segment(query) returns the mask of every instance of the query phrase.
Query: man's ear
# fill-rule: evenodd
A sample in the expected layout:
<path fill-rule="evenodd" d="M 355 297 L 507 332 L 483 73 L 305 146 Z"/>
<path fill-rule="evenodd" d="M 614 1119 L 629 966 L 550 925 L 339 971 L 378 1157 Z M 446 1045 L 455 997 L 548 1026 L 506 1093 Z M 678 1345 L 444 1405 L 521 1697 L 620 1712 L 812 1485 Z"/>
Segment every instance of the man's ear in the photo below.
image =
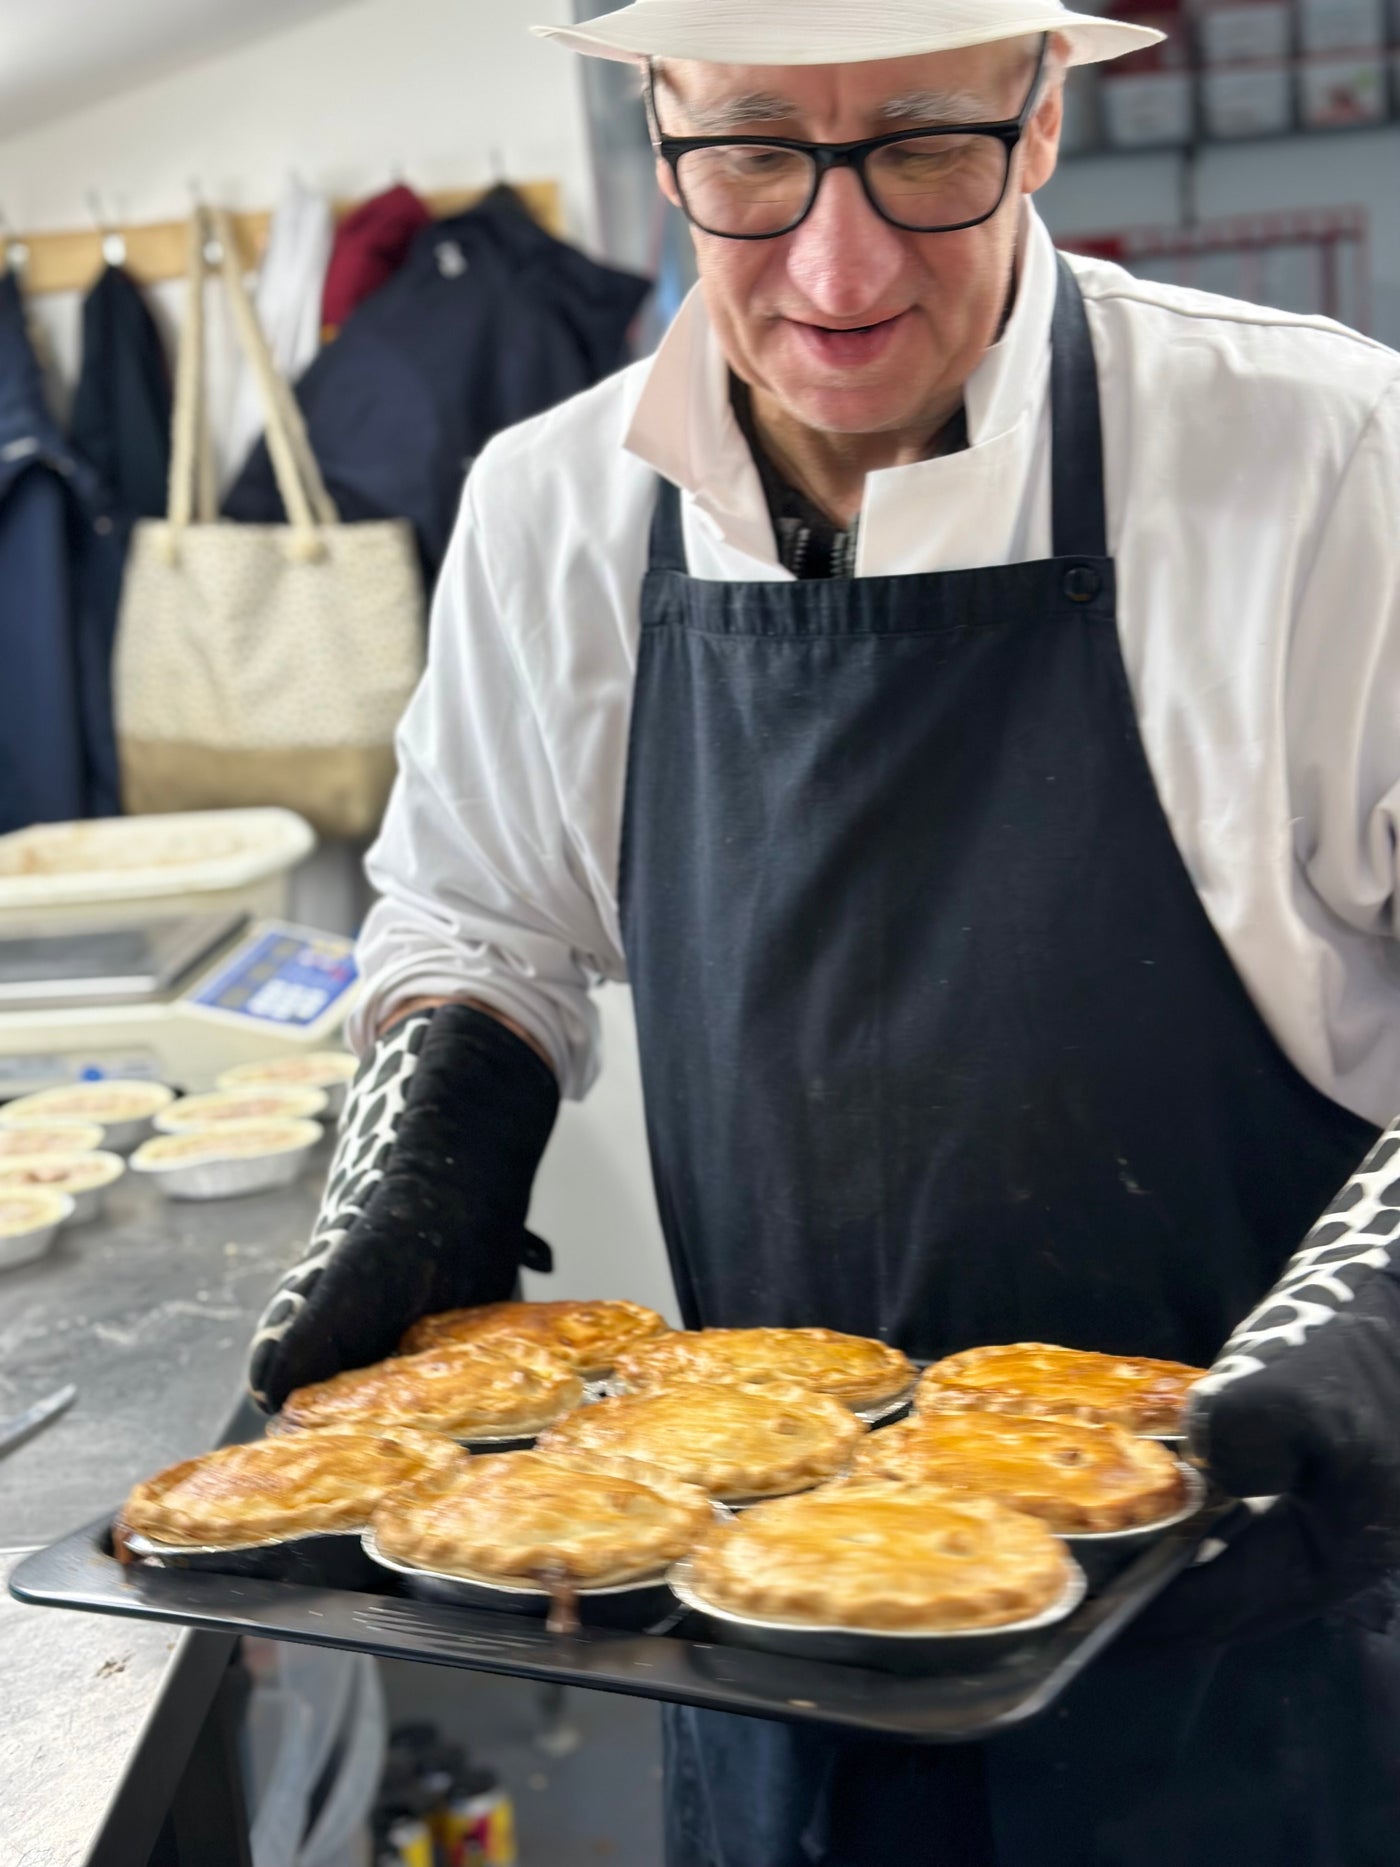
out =
<path fill-rule="evenodd" d="M 1032 194 L 1048 183 L 1056 169 L 1063 119 L 1063 83 L 1056 82 L 1035 111 L 1026 128 L 1022 141 L 1023 155 L 1020 184 L 1022 192 Z"/>

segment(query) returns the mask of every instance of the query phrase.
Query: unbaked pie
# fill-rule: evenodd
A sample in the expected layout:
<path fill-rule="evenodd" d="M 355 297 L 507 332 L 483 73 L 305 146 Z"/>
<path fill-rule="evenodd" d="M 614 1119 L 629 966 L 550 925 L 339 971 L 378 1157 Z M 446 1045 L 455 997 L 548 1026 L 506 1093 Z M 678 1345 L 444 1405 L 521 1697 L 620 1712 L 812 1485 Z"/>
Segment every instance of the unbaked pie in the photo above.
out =
<path fill-rule="evenodd" d="M 71 1118 L 111 1125 L 149 1119 L 175 1099 L 173 1090 L 162 1085 L 136 1080 L 103 1079 L 73 1084 L 35 1093 L 10 1102 L 4 1114 L 5 1122 Z"/>
<path fill-rule="evenodd" d="M 900 1395 L 914 1379 L 913 1367 L 901 1352 L 877 1340 L 844 1334 L 823 1328 L 764 1328 L 677 1331 L 630 1349 L 617 1359 L 615 1377 L 629 1390 L 653 1388 L 679 1380 L 714 1382 L 783 1382 L 833 1397 L 854 1408 L 879 1404 Z"/>
<path fill-rule="evenodd" d="M 19 1240 L 61 1224 L 72 1212 L 72 1202 L 67 1196 L 53 1189 L 26 1188 L 21 1190 L 0 1190 L 0 1240 Z"/>
<path fill-rule="evenodd" d="M 284 1427 L 303 1428 L 352 1423 L 416 1427 L 464 1439 L 530 1436 L 583 1400 L 583 1382 L 558 1360 L 520 1345 L 504 1344 L 497 1349 L 450 1346 L 354 1369 L 290 1393 L 279 1417 Z"/>
<path fill-rule="evenodd" d="M 210 1128 L 228 1123 L 313 1119 L 325 1113 L 328 1101 L 325 1092 L 316 1088 L 279 1086 L 261 1086 L 189 1096 L 177 1100 L 155 1117 L 155 1126 L 159 1131 L 172 1134 Z"/>
<path fill-rule="evenodd" d="M 758 1505 L 733 1522 L 715 1526 L 696 1549 L 690 1564 L 692 1588 L 705 1602 L 753 1618 L 817 1627 L 893 1632 L 944 1632 L 1009 1625 L 1036 1617 L 1064 1599 L 1076 1573 L 1065 1546 L 1041 1521 L 986 1498 L 930 1487 L 849 1482 Z"/>
<path fill-rule="evenodd" d="M 1179 1464 L 1163 1447 L 1114 1425 L 1063 1418 L 1042 1418 L 975 1412 L 927 1414 L 904 1420 L 869 1436 L 857 1450 L 851 1467 L 853 1479 L 870 1478 L 939 1485 L 987 1496 L 1039 1518 L 1059 1534 L 1104 1534 L 1156 1522 L 1173 1514 L 1187 1501 L 1186 1479 Z"/>
<path fill-rule="evenodd" d="M 267 1084 L 328 1090 L 348 1083 L 358 1070 L 358 1059 L 347 1052 L 316 1051 L 308 1053 L 288 1055 L 235 1066 L 223 1072 L 217 1079 L 219 1089 L 239 1089 L 249 1085 Z"/>
<path fill-rule="evenodd" d="M 138 1171 L 157 1171 L 196 1161 L 252 1158 L 295 1151 L 314 1145 L 321 1135 L 316 1123 L 305 1120 L 288 1119 L 222 1123 L 203 1128 L 182 1129 L 178 1132 L 159 1135 L 144 1143 L 132 1157 L 132 1164 Z"/>
<path fill-rule="evenodd" d="M 683 1382 L 670 1387 L 606 1399 L 573 1412 L 543 1436 L 540 1449 L 618 1454 L 640 1460 L 700 1488 L 720 1501 L 782 1495 L 812 1487 L 843 1468 L 866 1429 L 840 1401 L 783 1384 L 706 1384 Z"/>
<path fill-rule="evenodd" d="M 523 1340 L 558 1357 L 587 1380 L 611 1373 L 617 1355 L 632 1344 L 665 1333 L 669 1327 L 657 1312 L 626 1300 L 596 1301 L 503 1302 L 425 1316 L 409 1330 L 400 1346 L 401 1353 L 412 1353 L 447 1343 L 488 1342 L 500 1336 Z"/>
<path fill-rule="evenodd" d="M 121 1554 L 127 1537 L 136 1533 L 170 1546 L 238 1548 L 318 1534 L 360 1532 L 368 1523 L 374 1508 L 386 1494 L 428 1472 L 467 1462 L 468 1456 L 449 1440 L 422 1433 L 334 1430 L 274 1438 L 230 1446 L 174 1465 L 133 1488 L 118 1517 L 114 1538 Z"/>
<path fill-rule="evenodd" d="M 1058 1415 L 1117 1424 L 1137 1433 L 1180 1433 L 1189 1391 L 1206 1371 L 1171 1361 L 1113 1355 L 1035 1343 L 973 1348 L 934 1364 L 920 1378 L 914 1404 L 918 1412 L 982 1410 L 1033 1415 Z"/>
<path fill-rule="evenodd" d="M 0 1188 L 46 1188 L 74 1196 L 106 1187 L 122 1176 L 126 1163 L 118 1156 L 102 1151 L 75 1154 L 48 1153 L 32 1155 L 0 1156 Z"/>
<path fill-rule="evenodd" d="M 49 1153 L 64 1154 L 88 1153 L 103 1148 L 104 1130 L 100 1124 L 73 1120 L 41 1121 L 36 1118 L 30 1121 L 0 1125 L 0 1159 L 15 1156 L 30 1156 Z"/>
<path fill-rule="evenodd" d="M 376 1545 L 384 1556 L 411 1566 L 474 1579 L 551 1589 L 614 1586 L 659 1574 L 690 1549 L 712 1520 L 712 1506 L 704 1493 L 631 1461 L 522 1451 L 473 1459 L 467 1466 L 431 1476 L 385 1500 L 372 1519 Z"/>

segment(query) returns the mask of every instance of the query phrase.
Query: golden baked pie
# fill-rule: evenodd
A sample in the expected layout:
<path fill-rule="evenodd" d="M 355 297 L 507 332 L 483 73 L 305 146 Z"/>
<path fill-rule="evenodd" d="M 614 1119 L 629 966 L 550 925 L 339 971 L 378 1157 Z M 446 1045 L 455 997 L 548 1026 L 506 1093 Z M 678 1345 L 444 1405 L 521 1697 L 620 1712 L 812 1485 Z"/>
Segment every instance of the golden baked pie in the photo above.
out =
<path fill-rule="evenodd" d="M 126 1164 L 119 1156 L 104 1152 L 64 1154 L 54 1152 L 31 1155 L 0 1156 L 0 1191 L 15 1188 L 46 1188 L 73 1196 L 109 1185 L 124 1174 Z"/>
<path fill-rule="evenodd" d="M 238 1089 L 251 1085 L 269 1084 L 282 1086 L 327 1089 L 348 1083 L 356 1073 L 359 1060 L 348 1052 L 317 1051 L 291 1055 L 235 1066 L 223 1072 L 217 1079 L 219 1089 Z"/>
<path fill-rule="evenodd" d="M 0 1126 L 0 1158 L 46 1154 L 80 1154 L 102 1149 L 104 1130 L 100 1124 L 69 1120 L 40 1121 L 36 1119 L 31 1122 L 16 1122 Z"/>
<path fill-rule="evenodd" d="M 300 1434 L 234 1445 L 174 1465 L 133 1488 L 119 1514 L 115 1533 L 119 1554 L 128 1535 L 141 1534 L 158 1543 L 188 1547 L 241 1547 L 315 1534 L 356 1532 L 367 1526 L 374 1508 L 386 1494 L 428 1472 L 468 1462 L 468 1455 L 447 1439 L 409 1431 L 335 1431 Z"/>
<path fill-rule="evenodd" d="M 927 1414 L 902 1421 L 871 1435 L 856 1449 L 851 1477 L 940 1485 L 988 1496 L 1040 1519 L 1059 1534 L 1101 1534 L 1156 1522 L 1171 1515 L 1187 1501 L 1186 1480 L 1179 1464 L 1162 1446 L 1106 1423 L 973 1412 Z"/>
<path fill-rule="evenodd" d="M 327 1107 L 327 1095 L 318 1088 L 276 1086 L 264 1086 L 183 1097 L 156 1115 L 155 1126 L 163 1133 L 178 1133 L 236 1122 L 312 1119 L 324 1114 Z"/>
<path fill-rule="evenodd" d="M 1139 1433 L 1176 1433 L 1182 1431 L 1185 1405 L 1191 1388 L 1206 1371 L 1171 1361 L 1113 1355 L 1034 1343 L 974 1348 L 933 1364 L 920 1378 L 914 1404 L 918 1412 L 976 1409 L 1032 1415 L 1059 1415 L 1117 1424 Z"/>
<path fill-rule="evenodd" d="M 810 1488 L 843 1468 L 866 1429 L 841 1402 L 784 1384 L 684 1384 L 611 1398 L 578 1409 L 542 1436 L 541 1449 L 616 1454 L 637 1459 L 699 1488 L 720 1501 L 780 1495 Z"/>
<path fill-rule="evenodd" d="M 943 1632 L 1008 1625 L 1035 1617 L 1062 1600 L 1076 1572 L 1065 1547 L 1042 1522 L 993 1500 L 933 1487 L 852 1481 L 759 1505 L 731 1523 L 715 1526 L 697 1548 L 690 1564 L 693 1588 L 705 1601 L 748 1617 L 796 1624 L 900 1632 Z"/>
<path fill-rule="evenodd" d="M 279 1417 L 284 1426 L 300 1428 L 371 1422 L 378 1426 L 412 1426 L 465 1439 L 533 1435 L 583 1400 L 583 1382 L 558 1360 L 514 1343 L 494 1349 L 452 1345 L 351 1370 L 290 1393 Z"/>
<path fill-rule="evenodd" d="M 413 1353 L 447 1343 L 485 1342 L 502 1336 L 524 1341 L 560 1358 L 586 1380 L 609 1374 L 619 1353 L 632 1344 L 668 1331 L 668 1325 L 657 1312 L 624 1300 L 601 1301 L 503 1302 L 425 1316 L 410 1329 L 400 1345 L 400 1353 Z"/>
<path fill-rule="evenodd" d="M 679 1380 L 714 1382 L 783 1382 L 841 1400 L 850 1407 L 874 1405 L 899 1395 L 914 1379 L 913 1367 L 901 1352 L 881 1342 L 821 1328 L 716 1329 L 677 1331 L 630 1349 L 618 1358 L 614 1374 L 629 1389 L 653 1388 Z"/>
<path fill-rule="evenodd" d="M 382 1554 L 408 1565 L 480 1580 L 552 1589 L 615 1586 L 660 1573 L 692 1547 L 712 1520 L 712 1506 L 704 1493 L 632 1462 L 534 1451 L 493 1455 L 472 1460 L 465 1468 L 433 1475 L 386 1499 L 373 1516 L 374 1537 Z"/>

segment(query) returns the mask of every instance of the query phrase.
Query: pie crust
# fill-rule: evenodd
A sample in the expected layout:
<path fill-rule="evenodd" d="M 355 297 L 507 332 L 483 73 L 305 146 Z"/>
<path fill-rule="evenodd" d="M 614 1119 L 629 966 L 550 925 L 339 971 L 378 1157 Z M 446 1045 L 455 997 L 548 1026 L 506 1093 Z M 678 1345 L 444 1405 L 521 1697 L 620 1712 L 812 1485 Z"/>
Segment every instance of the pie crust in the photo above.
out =
<path fill-rule="evenodd" d="M 676 1331 L 626 1351 L 616 1362 L 615 1375 L 630 1391 L 653 1388 L 677 1381 L 728 1382 L 781 1382 L 835 1398 L 852 1408 L 878 1404 L 902 1393 L 913 1381 L 914 1369 L 902 1352 L 876 1340 L 844 1334 L 823 1328 L 716 1329 Z"/>
<path fill-rule="evenodd" d="M 156 1115 L 156 1127 L 162 1132 L 171 1134 L 210 1128 L 232 1122 L 271 1122 L 317 1118 L 327 1111 L 326 1092 L 316 1088 L 264 1085 L 183 1097 Z"/>
<path fill-rule="evenodd" d="M 71 1154 L 52 1153 L 29 1155 L 0 1156 L 0 1189 L 47 1189 L 75 1196 L 110 1185 L 124 1174 L 126 1163 L 118 1156 L 103 1151 Z"/>
<path fill-rule="evenodd" d="M 1064 1597 L 1075 1571 L 1065 1547 L 1044 1524 L 995 1501 L 934 1487 L 849 1481 L 801 1495 L 760 1504 L 733 1522 L 713 1527 L 691 1558 L 691 1581 L 696 1592 L 713 1605 L 757 1619 L 826 1628 L 935 1633 L 1009 1625 L 1041 1615 Z"/>
<path fill-rule="evenodd" d="M 689 1551 L 714 1518 L 707 1495 L 633 1461 L 536 1451 L 491 1455 L 450 1471 L 434 1474 L 384 1500 L 372 1518 L 375 1540 L 382 1554 L 408 1565 L 474 1580 L 548 1588 L 607 1587 L 656 1576 Z"/>
<path fill-rule="evenodd" d="M 175 1100 L 174 1091 L 162 1085 L 134 1080 L 105 1079 L 68 1085 L 35 1093 L 12 1102 L 7 1111 L 7 1120 L 18 1121 L 61 1119 L 76 1119 L 109 1125 L 149 1119 Z"/>
<path fill-rule="evenodd" d="M 669 1326 L 657 1312 L 626 1300 L 595 1301 L 504 1302 L 428 1315 L 412 1326 L 400 1345 L 400 1352 L 409 1354 L 448 1343 L 487 1342 L 504 1336 L 523 1341 L 558 1357 L 585 1379 L 597 1379 L 611 1372 L 618 1353 L 633 1344 L 667 1332 Z"/>
<path fill-rule="evenodd" d="M 583 1383 L 558 1360 L 518 1344 L 501 1344 L 497 1349 L 449 1346 L 344 1372 L 323 1382 L 297 1389 L 288 1398 L 279 1417 L 284 1426 L 302 1428 L 354 1423 L 390 1427 L 407 1426 L 467 1439 L 533 1435 L 583 1400 Z"/>
<path fill-rule="evenodd" d="M 50 1188 L 26 1188 L 10 1190 L 0 1189 L 0 1240 L 25 1238 L 39 1231 L 61 1224 L 74 1210 L 69 1196 Z"/>
<path fill-rule="evenodd" d="M 913 1406 L 919 1413 L 973 1409 L 1029 1415 L 1063 1416 L 1117 1424 L 1137 1433 L 1180 1433 L 1183 1429 L 1185 1407 L 1191 1388 L 1207 1371 L 1171 1361 L 1113 1355 L 1035 1343 L 973 1348 L 932 1365 L 920 1379 Z"/>
<path fill-rule="evenodd" d="M 319 1125 L 307 1120 L 287 1119 L 223 1123 L 205 1128 L 184 1129 L 174 1133 L 161 1134 L 143 1143 L 132 1157 L 132 1165 L 142 1171 L 157 1171 L 197 1161 L 251 1158 L 286 1153 L 312 1146 L 322 1137 Z"/>
<path fill-rule="evenodd" d="M 410 1431 L 383 1432 L 334 1430 L 279 1437 L 230 1446 L 172 1466 L 133 1488 L 119 1515 L 116 1532 L 119 1550 L 129 1534 L 141 1534 L 160 1544 L 187 1547 L 244 1547 L 317 1534 L 358 1532 L 366 1526 L 376 1505 L 387 1493 L 428 1473 L 466 1462 L 468 1455 L 447 1439 Z"/>
<path fill-rule="evenodd" d="M 347 1084 L 354 1076 L 359 1066 L 357 1058 L 348 1052 L 316 1051 L 304 1054 L 296 1054 L 239 1065 L 225 1071 L 216 1079 L 219 1089 L 238 1089 L 252 1085 L 272 1085 L 329 1089 Z"/>
<path fill-rule="evenodd" d="M 1060 1534 L 1098 1534 L 1129 1529 L 1168 1518 L 1186 1503 L 1188 1484 L 1178 1462 L 1161 1446 L 1114 1425 L 1063 1418 L 1042 1418 L 974 1412 L 926 1414 L 899 1422 L 872 1435 L 856 1450 L 851 1477 L 940 1485 L 989 1497 L 1034 1516 Z"/>
<path fill-rule="evenodd" d="M 541 1438 L 540 1449 L 616 1454 L 637 1459 L 722 1501 L 777 1496 L 811 1488 L 843 1468 L 866 1429 L 840 1401 L 780 1383 L 711 1385 L 687 1382 L 660 1389 L 606 1399 L 573 1412 Z"/>
<path fill-rule="evenodd" d="M 72 1120 L 39 1121 L 36 1117 L 32 1122 L 0 1123 L 0 1158 L 52 1153 L 71 1154 L 88 1153 L 102 1149 L 105 1133 L 101 1124 Z"/>

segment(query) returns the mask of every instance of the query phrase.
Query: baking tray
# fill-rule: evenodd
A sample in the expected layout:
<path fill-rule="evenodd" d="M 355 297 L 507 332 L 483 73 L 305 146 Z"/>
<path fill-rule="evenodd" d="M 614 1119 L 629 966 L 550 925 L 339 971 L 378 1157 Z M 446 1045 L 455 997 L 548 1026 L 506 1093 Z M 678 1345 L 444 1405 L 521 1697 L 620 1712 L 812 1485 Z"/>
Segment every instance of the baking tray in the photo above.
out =
<path fill-rule="evenodd" d="M 11 1592 L 23 1602 L 279 1639 L 599 1689 L 741 1714 L 841 1728 L 914 1742 L 964 1741 L 984 1737 L 1044 1712 L 1094 1658 L 1189 1564 L 1206 1533 L 1223 1538 L 1250 1514 L 1230 1502 L 1210 1502 L 1114 1575 L 1035 1645 L 978 1668 L 911 1678 L 850 1664 L 791 1657 L 730 1645 L 679 1604 L 643 1633 L 586 1627 L 569 1636 L 550 1635 L 542 1623 L 519 1615 L 407 1598 L 389 1573 L 361 1590 L 139 1566 L 123 1570 L 111 1552 L 108 1516 L 23 1560 L 11 1576 Z"/>

